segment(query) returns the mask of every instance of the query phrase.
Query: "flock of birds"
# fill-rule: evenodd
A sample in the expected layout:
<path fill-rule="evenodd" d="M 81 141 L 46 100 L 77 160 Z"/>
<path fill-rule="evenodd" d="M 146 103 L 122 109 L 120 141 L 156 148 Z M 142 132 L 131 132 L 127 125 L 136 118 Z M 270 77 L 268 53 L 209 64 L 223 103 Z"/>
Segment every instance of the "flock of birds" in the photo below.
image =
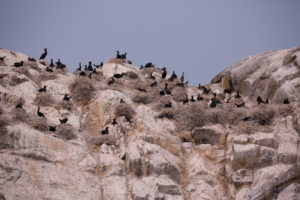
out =
<path fill-rule="evenodd" d="M 75 72 L 79 72 L 79 76 L 85 76 L 89 73 L 88 77 L 92 80 L 92 74 L 98 74 L 96 69 L 103 67 L 103 61 L 98 65 L 93 65 L 92 67 L 92 62 L 88 62 L 88 65 L 84 65 L 84 71 L 82 69 L 81 61 Z M 60 59 L 54 64 L 52 58 L 49 66 L 46 65 L 42 60 L 46 58 L 47 54 L 47 48 L 45 48 L 43 53 L 40 57 L 40 63 L 46 66 L 46 71 L 51 73 L 56 65 L 56 69 L 62 69 L 66 68 L 66 65 L 61 63 Z M 210 100 L 210 107 L 215 108 L 219 104 L 223 104 L 217 97 L 216 93 L 214 93 L 208 88 L 199 84 L 197 89 L 202 90 L 202 94 L 208 94 L 212 93 L 213 96 Z M 184 104 L 191 103 L 204 100 L 204 99 L 199 93 L 196 99 L 192 94 L 190 99 L 187 94 L 186 97 L 182 102 Z M 163 89 L 158 94 L 162 96 L 167 95 L 172 95 L 172 91 L 169 87 L 168 83 L 165 83 Z M 115 78 L 119 79 L 126 75 L 125 73 L 117 74 L 116 72 L 106 84 L 111 85 L 115 83 Z M 179 80 L 176 84 L 177 87 L 185 87 L 188 83 L 188 81 L 184 82 L 184 71 Z M 121 54 L 117 51 L 116 59 L 126 60 L 127 53 Z M 140 71 L 144 68 L 155 68 L 155 65 L 150 62 L 144 65 L 146 66 L 140 65 Z M 269 104 L 268 98 L 264 101 L 259 95 L 257 99 L 257 104 Z M 153 81 L 150 85 L 150 87 L 156 87 L 158 84 L 155 77 L 151 73 L 150 79 L 153 79 Z M 174 70 L 172 74 L 167 80 L 171 82 L 178 79 L 178 78 Z M 167 69 L 163 66 L 161 75 L 161 79 L 166 79 L 167 75 Z M 19 62 L 15 62 L 13 66 L 16 67 L 20 67 L 24 65 L 24 60 Z M 37 112 L 37 116 L 40 117 L 45 118 L 45 115 L 40 111 L 40 107 L 38 107 Z M 105 127 L 106 128 L 100 132 L 103 135 L 109 134 L 109 128 Z M 72 98 L 66 93 L 62 101 L 68 101 Z M 62 125 L 68 122 L 68 118 L 64 118 L 59 120 Z M 48 87 L 44 86 L 37 91 L 39 92 L 47 92 L 47 88 Z M 56 132 L 56 127 L 54 126 L 50 126 L 48 131 Z M 170 102 L 164 105 L 165 108 L 172 108 L 172 103 Z M 238 91 L 234 98 L 237 99 L 241 99 L 241 95 Z M 238 104 L 234 105 L 239 108 L 245 106 L 244 102 Z M 289 104 L 288 98 L 284 98 L 283 104 Z M 147 90 L 143 88 L 138 88 L 139 91 L 147 93 Z M 116 119 L 114 117 L 112 124 L 113 126 L 117 125 Z M 16 104 L 16 108 L 22 108 L 22 103 Z M 4 61 L 7 56 L 2 56 L 4 57 L 0 57 L 0 61 Z M 28 57 L 28 61 L 36 61 L 36 59 Z M 121 98 L 120 103 L 125 103 L 125 101 Z M 227 103 L 229 103 L 230 99 L 231 98 L 227 99 Z M 127 62 L 131 64 L 131 61 L 127 61 Z"/>

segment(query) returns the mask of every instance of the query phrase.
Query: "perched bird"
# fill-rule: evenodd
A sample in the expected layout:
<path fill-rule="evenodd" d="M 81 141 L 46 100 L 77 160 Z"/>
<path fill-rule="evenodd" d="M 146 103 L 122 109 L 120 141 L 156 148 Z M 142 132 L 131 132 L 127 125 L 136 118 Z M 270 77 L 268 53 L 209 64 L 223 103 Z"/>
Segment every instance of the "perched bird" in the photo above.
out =
<path fill-rule="evenodd" d="M 265 102 L 265 104 L 269 104 L 269 102 L 268 97 Z"/>
<path fill-rule="evenodd" d="M 83 71 L 82 70 L 79 74 L 79 76 L 86 76 L 86 73 Z"/>
<path fill-rule="evenodd" d="M 204 86 L 201 86 L 201 84 L 199 84 L 198 89 L 202 89 L 204 94 L 208 94 L 210 91 L 210 89 L 208 89 Z"/>
<path fill-rule="evenodd" d="M 236 107 L 241 108 L 239 107 L 244 107 L 245 105 L 244 101 L 243 103 L 239 104 L 236 104 L 235 103 Z"/>
<path fill-rule="evenodd" d="M 126 73 L 122 73 L 120 74 L 117 73 L 113 75 L 115 79 L 116 78 L 122 78 L 125 74 Z"/>
<path fill-rule="evenodd" d="M 172 108 L 172 103 L 170 102 L 164 105 L 166 106 L 163 107 L 168 108 Z"/>
<path fill-rule="evenodd" d="M 157 86 L 157 82 L 156 81 L 152 83 L 151 84 L 150 86 L 152 87 Z"/>
<path fill-rule="evenodd" d="M 37 114 L 39 117 L 45 117 L 43 113 L 41 112 L 40 111 L 40 107 L 38 107 Z"/>
<path fill-rule="evenodd" d="M 168 87 L 168 84 L 166 82 L 165 85 L 164 90 L 167 95 L 171 95 L 171 91 Z"/>
<path fill-rule="evenodd" d="M 192 102 L 196 102 L 192 94 L 190 101 Z"/>
<path fill-rule="evenodd" d="M 47 67 L 46 68 L 46 72 L 53 72 L 53 70 L 51 68 Z"/>
<path fill-rule="evenodd" d="M 94 68 L 92 72 L 93 74 L 97 74 L 98 76 L 98 71 L 97 73 L 96 68 Z"/>
<path fill-rule="evenodd" d="M 210 106 L 211 108 L 215 108 L 217 104 L 216 102 L 212 101 L 210 104 Z"/>
<path fill-rule="evenodd" d="M 93 64 L 93 66 L 96 66 L 94 67 L 99 68 L 103 66 L 103 62 L 102 62 L 98 65 Z"/>
<path fill-rule="evenodd" d="M 182 74 L 181 79 L 180 77 L 181 82 L 184 82 L 184 72 L 182 72 Z"/>
<path fill-rule="evenodd" d="M 37 59 L 33 58 L 28 57 L 28 61 L 37 61 L 35 60 Z"/>
<path fill-rule="evenodd" d="M 108 85 L 111 85 L 115 83 L 115 80 L 112 76 L 112 79 L 108 81 Z"/>
<path fill-rule="evenodd" d="M 181 83 L 176 83 L 176 86 L 179 87 L 184 87 L 184 83 L 180 82 Z"/>
<path fill-rule="evenodd" d="M 68 96 L 68 94 L 65 94 L 63 100 L 65 101 L 69 101 L 71 97 Z"/>
<path fill-rule="evenodd" d="M 78 71 L 82 71 L 81 61 L 80 63 L 79 61 L 79 67 L 75 70 Z"/>
<path fill-rule="evenodd" d="M 101 131 L 101 134 L 104 135 L 109 134 L 109 131 L 107 126 L 105 129 Z"/>
<path fill-rule="evenodd" d="M 203 96 L 202 98 L 200 94 L 198 94 L 197 99 L 197 101 L 199 101 L 203 100 Z"/>
<path fill-rule="evenodd" d="M 92 79 L 92 74 L 91 72 L 88 76 L 88 78 Z"/>
<path fill-rule="evenodd" d="M 151 76 L 149 78 L 153 80 L 155 80 L 155 78 L 151 73 Z"/>
<path fill-rule="evenodd" d="M 125 103 L 125 102 L 121 97 L 120 102 L 121 103 Z"/>
<path fill-rule="evenodd" d="M 172 81 L 177 78 L 177 76 L 174 70 L 170 78 L 169 77 L 169 81 Z"/>
<path fill-rule="evenodd" d="M 163 89 L 161 92 L 160 90 L 160 95 L 163 96 L 165 95 L 165 91 Z"/>
<path fill-rule="evenodd" d="M 56 131 L 56 127 L 54 126 L 49 126 L 49 131 L 55 132 Z"/>
<path fill-rule="evenodd" d="M 59 58 L 58 60 L 55 64 L 57 65 L 55 66 L 58 66 L 62 64 Z"/>
<path fill-rule="evenodd" d="M 238 91 L 235 97 L 235 99 L 241 98 L 239 91 Z"/>
<path fill-rule="evenodd" d="M 151 62 L 150 62 L 148 63 L 146 63 L 145 68 L 155 67 L 154 66 Z"/>
<path fill-rule="evenodd" d="M 165 79 L 166 78 L 167 72 L 165 67 L 161 69 L 163 70 L 162 77 L 160 78 Z"/>
<path fill-rule="evenodd" d="M 116 56 L 117 59 L 121 59 L 121 56 L 118 50 L 116 50 L 117 55 Z"/>
<path fill-rule="evenodd" d="M 22 103 L 18 103 L 15 108 L 17 109 L 18 108 L 22 108 L 23 104 Z"/>
<path fill-rule="evenodd" d="M 69 118 L 62 118 L 64 119 L 59 119 L 60 123 L 62 124 L 67 123 L 68 119 Z"/>
<path fill-rule="evenodd" d="M 147 93 L 146 89 L 142 88 L 138 88 L 139 91 Z"/>
<path fill-rule="evenodd" d="M 51 59 L 51 62 L 49 66 L 52 67 L 54 67 L 53 59 Z"/>
<path fill-rule="evenodd" d="M 113 126 L 117 125 L 116 119 L 114 117 L 112 124 Z"/>
<path fill-rule="evenodd" d="M 287 97 L 283 100 L 283 104 L 289 104 L 289 99 Z"/>
<path fill-rule="evenodd" d="M 40 57 L 40 59 L 45 59 L 45 58 L 47 55 L 47 47 L 46 49 L 45 47 L 44 52 Z"/>
<path fill-rule="evenodd" d="M 213 96 L 215 97 L 211 98 L 211 101 L 215 102 L 216 104 L 220 104 L 221 103 L 219 99 L 216 98 L 216 93 L 213 93 Z"/>
<path fill-rule="evenodd" d="M 46 86 L 43 86 L 43 88 L 39 89 L 38 92 L 46 92 L 47 90 L 46 91 Z"/>
<path fill-rule="evenodd" d="M 264 102 L 260 96 L 257 97 L 257 102 L 258 104 L 263 103 L 264 103 Z"/>
<path fill-rule="evenodd" d="M 92 62 L 90 61 L 89 60 L 87 70 L 92 71 L 93 71 Z"/>
<path fill-rule="evenodd" d="M 186 98 L 183 102 L 183 104 L 185 104 L 189 102 L 188 95 L 186 95 Z"/>
<path fill-rule="evenodd" d="M 19 67 L 23 66 L 24 61 L 20 61 L 22 62 L 16 62 L 14 63 L 14 67 Z"/>
<path fill-rule="evenodd" d="M 5 56 L 1 57 L 0 56 L 0 61 L 5 61 L 3 60 L 7 57 Z"/>

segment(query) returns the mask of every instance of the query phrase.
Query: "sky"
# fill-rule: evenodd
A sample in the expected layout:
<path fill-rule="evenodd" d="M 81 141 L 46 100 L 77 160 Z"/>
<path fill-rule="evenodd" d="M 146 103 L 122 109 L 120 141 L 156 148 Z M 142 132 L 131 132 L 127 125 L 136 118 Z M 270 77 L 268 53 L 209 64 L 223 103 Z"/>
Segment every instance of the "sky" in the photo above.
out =
<path fill-rule="evenodd" d="M 132 61 L 134 65 L 139 66 L 148 62 L 153 62 L 158 68 L 167 67 L 169 74 L 174 70 L 179 76 L 185 71 L 185 78 L 190 84 L 195 85 L 209 83 L 214 76 L 236 62 L 247 56 L 276 49 L 287 49 L 300 45 L 300 0 L 250 0 L 246 1 L 232 0 L 155 0 L 148 1 L 142 0 L 28 0 L 1 0 L 0 13 L 0 48 L 12 50 L 23 53 L 31 57 L 39 58 L 44 48 L 48 48 L 47 60 L 60 58 L 63 63 L 67 65 L 69 71 L 74 71 L 78 66 L 79 62 L 86 63 L 90 61 L 96 64 L 107 61 L 115 56 L 115 51 L 127 52 L 127 58 Z"/>

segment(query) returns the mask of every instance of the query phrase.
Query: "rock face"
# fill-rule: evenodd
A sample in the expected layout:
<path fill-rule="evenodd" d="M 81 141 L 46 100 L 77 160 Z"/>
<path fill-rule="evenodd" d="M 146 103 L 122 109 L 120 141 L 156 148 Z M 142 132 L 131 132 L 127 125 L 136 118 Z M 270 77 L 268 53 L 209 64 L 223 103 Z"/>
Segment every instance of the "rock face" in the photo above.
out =
<path fill-rule="evenodd" d="M 135 200 L 226 199 L 300 199 L 300 173 L 299 152 L 300 116 L 298 98 L 300 94 L 297 89 L 300 48 L 295 48 L 290 50 L 276 51 L 253 56 L 243 60 L 222 72 L 207 86 L 213 91 L 205 94 L 203 90 L 192 86 L 180 85 L 181 81 L 177 79 L 173 80 L 161 79 L 162 70 L 153 67 L 140 69 L 121 59 L 112 59 L 103 66 L 96 69 L 97 73 L 86 72 L 86 76 L 80 76 L 78 71 L 71 74 L 67 70 L 49 66 L 45 60 L 29 61 L 26 55 L 0 48 L 0 57 L 7 56 L 0 64 L 0 199 L 88 199 L 115 200 L 130 199 Z M 265 98 L 269 98 L 272 103 L 258 105 L 255 101 L 258 94 Z M 217 98 L 222 102 L 213 108 L 209 106 L 212 100 L 212 92 L 217 93 Z M 199 93 L 204 99 L 184 104 L 187 95 L 196 99 Z M 291 104 L 281 104 L 282 95 L 290 98 Z M 114 83 L 110 84 L 113 74 L 123 74 L 122 78 L 114 78 Z M 171 90 L 171 95 L 160 96 L 160 91 Z M 24 61 L 24 66 L 14 67 L 14 62 Z M 237 89 L 241 91 L 242 98 L 235 98 Z M 66 93 L 71 97 L 69 101 L 63 100 Z M 46 93 L 37 91 L 46 85 Z M 44 117 L 37 114 L 38 106 Z M 232 93 L 223 95 L 224 89 Z M 100 133 L 107 128 L 108 134 Z M 47 67 L 51 68 L 54 72 L 48 72 Z M 246 106 L 236 107 L 243 102 Z M 157 85 L 150 87 L 155 80 Z"/>

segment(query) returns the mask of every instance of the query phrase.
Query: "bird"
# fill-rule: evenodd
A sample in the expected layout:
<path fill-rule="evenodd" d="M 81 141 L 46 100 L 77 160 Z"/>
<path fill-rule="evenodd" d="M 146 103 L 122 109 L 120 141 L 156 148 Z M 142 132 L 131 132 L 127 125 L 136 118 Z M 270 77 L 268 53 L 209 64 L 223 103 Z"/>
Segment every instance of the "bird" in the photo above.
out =
<path fill-rule="evenodd" d="M 127 52 L 125 52 L 125 53 L 121 55 L 121 59 L 126 60 Z"/>
<path fill-rule="evenodd" d="M 265 102 L 265 104 L 269 104 L 269 102 L 268 97 Z"/>
<path fill-rule="evenodd" d="M 39 61 L 39 63 L 45 66 L 47 66 L 45 62 L 43 61 Z"/>
<path fill-rule="evenodd" d="M 49 66 L 52 67 L 54 67 L 53 59 L 51 59 L 51 62 Z"/>
<path fill-rule="evenodd" d="M 86 76 L 86 73 L 83 71 L 82 70 L 79 74 L 79 76 Z"/>
<path fill-rule="evenodd" d="M 211 108 L 215 108 L 217 104 L 216 102 L 212 101 L 210 104 L 210 106 Z"/>
<path fill-rule="evenodd" d="M 45 59 L 47 55 L 47 47 L 46 49 L 45 47 L 44 52 L 40 57 L 40 59 Z"/>
<path fill-rule="evenodd" d="M 149 78 L 153 80 L 155 80 L 155 77 L 151 74 Z"/>
<path fill-rule="evenodd" d="M 181 82 L 184 82 L 184 72 L 182 72 L 182 74 L 181 79 L 180 77 Z"/>
<path fill-rule="evenodd" d="M 168 108 L 172 108 L 172 103 L 170 102 L 164 105 L 166 106 L 163 107 Z"/>
<path fill-rule="evenodd" d="M 151 84 L 150 86 L 152 87 L 157 86 L 157 82 L 156 81 L 152 83 Z"/>
<path fill-rule="evenodd" d="M 147 93 L 146 89 L 142 88 L 138 88 L 139 91 Z"/>
<path fill-rule="evenodd" d="M 143 67 L 148 68 L 153 67 L 155 66 L 151 63 L 153 62 L 148 62 L 150 63 L 145 63 L 147 64 Z"/>
<path fill-rule="evenodd" d="M 125 102 L 121 97 L 120 102 L 121 103 L 125 103 Z"/>
<path fill-rule="evenodd" d="M 177 76 L 174 70 L 170 78 L 169 77 L 169 81 L 172 81 L 177 78 Z"/>
<path fill-rule="evenodd" d="M 165 79 L 166 78 L 167 72 L 165 67 L 161 69 L 163 70 L 162 77 L 160 78 Z"/>
<path fill-rule="evenodd" d="M 51 68 L 47 67 L 46 68 L 46 72 L 53 72 L 53 70 Z"/>
<path fill-rule="evenodd" d="M 264 102 L 260 96 L 257 97 L 257 102 L 258 104 L 263 103 L 264 103 Z"/>
<path fill-rule="evenodd" d="M 208 94 L 210 90 L 211 89 L 207 89 L 205 86 L 201 86 L 201 84 L 199 84 L 198 89 L 202 89 L 204 94 Z"/>
<path fill-rule="evenodd" d="M 120 74 L 117 73 L 112 76 L 115 78 L 122 78 L 125 74 L 126 73 L 122 73 Z"/>
<path fill-rule="evenodd" d="M 188 95 L 186 95 L 186 99 L 184 101 L 183 99 L 183 104 L 185 104 L 189 102 Z"/>
<path fill-rule="evenodd" d="M 171 95 L 171 91 L 168 87 L 168 84 L 166 82 L 165 85 L 164 90 L 167 95 Z"/>
<path fill-rule="evenodd" d="M 62 118 L 64 119 L 59 119 L 60 123 L 62 124 L 67 123 L 68 119 L 69 118 Z"/>
<path fill-rule="evenodd" d="M 117 125 L 116 119 L 114 117 L 112 124 L 113 126 Z"/>
<path fill-rule="evenodd" d="M 92 72 L 93 74 L 97 74 L 98 76 L 98 71 L 97 73 L 96 68 L 94 68 Z"/>
<path fill-rule="evenodd" d="M 24 61 L 20 61 L 22 62 L 16 62 L 14 63 L 14 67 L 19 67 L 23 66 Z"/>
<path fill-rule="evenodd" d="M 102 62 L 98 65 L 93 64 L 93 66 L 96 66 L 94 67 L 99 68 L 103 66 L 103 62 Z"/>
<path fill-rule="evenodd" d="M 88 78 L 92 79 L 92 74 L 91 72 L 88 76 Z"/>
<path fill-rule="evenodd" d="M 5 56 L 1 57 L 0 56 L 0 61 L 5 61 L 3 60 L 7 57 Z"/>
<path fill-rule="evenodd" d="M 18 108 L 22 108 L 23 104 L 22 103 L 18 103 L 15 108 L 17 109 Z"/>
<path fill-rule="evenodd" d="M 62 64 L 59 58 L 58 61 L 55 63 L 56 65 L 57 66 Z"/>
<path fill-rule="evenodd" d="M 199 101 L 203 100 L 203 96 L 202 98 L 200 94 L 198 94 L 197 99 L 197 101 Z"/>
<path fill-rule="evenodd" d="M 244 101 L 243 103 L 239 104 L 236 104 L 235 103 L 236 107 L 241 108 L 239 107 L 244 107 L 245 105 Z"/>
<path fill-rule="evenodd" d="M 116 57 L 117 59 L 121 59 L 121 56 L 118 50 L 115 52 L 117 53 Z"/>
<path fill-rule="evenodd" d="M 111 85 L 115 83 L 115 80 L 112 76 L 112 79 L 108 81 L 108 85 Z"/>
<path fill-rule="evenodd" d="M 40 111 L 40 107 L 38 107 L 37 114 L 39 117 L 45 117 L 43 113 L 41 112 Z"/>
<path fill-rule="evenodd" d="M 37 61 L 35 60 L 37 59 L 33 58 L 28 57 L 28 61 Z"/>
<path fill-rule="evenodd" d="M 289 104 L 289 99 L 287 97 L 283 100 L 283 104 Z"/>
<path fill-rule="evenodd" d="M 70 97 L 66 94 L 65 93 L 63 100 L 65 101 L 69 101 L 71 97 Z"/>
<path fill-rule="evenodd" d="M 190 101 L 192 102 L 196 102 L 192 94 Z"/>
<path fill-rule="evenodd" d="M 84 65 L 85 69 L 84 67 L 84 71 L 87 71 L 87 65 Z"/>
<path fill-rule="evenodd" d="M 184 87 L 184 83 L 180 82 L 182 83 L 176 83 L 176 86 L 179 87 Z"/>
<path fill-rule="evenodd" d="M 105 129 L 101 131 L 101 134 L 104 135 L 109 134 L 109 131 L 107 126 Z"/>
<path fill-rule="evenodd" d="M 54 126 L 49 126 L 49 131 L 55 132 L 56 131 L 56 127 Z"/>
<path fill-rule="evenodd" d="M 160 90 L 160 95 L 163 96 L 165 95 L 165 91 L 163 89 L 161 92 Z"/>
<path fill-rule="evenodd" d="M 93 71 L 92 62 L 90 61 L 89 60 L 87 70 L 92 71 Z"/>
<path fill-rule="evenodd" d="M 235 97 L 235 99 L 241 98 L 239 91 L 237 91 L 237 93 Z"/>
<path fill-rule="evenodd" d="M 82 69 L 81 62 L 79 62 L 79 67 L 75 70 L 77 71 L 81 71 Z"/>
<path fill-rule="evenodd" d="M 215 97 L 211 98 L 211 101 L 217 103 L 215 104 L 221 103 L 219 99 L 216 98 L 216 93 L 213 93 L 213 96 Z"/>
<path fill-rule="evenodd" d="M 47 90 L 46 91 L 46 86 L 43 86 L 43 88 L 39 89 L 38 92 L 46 92 Z"/>

